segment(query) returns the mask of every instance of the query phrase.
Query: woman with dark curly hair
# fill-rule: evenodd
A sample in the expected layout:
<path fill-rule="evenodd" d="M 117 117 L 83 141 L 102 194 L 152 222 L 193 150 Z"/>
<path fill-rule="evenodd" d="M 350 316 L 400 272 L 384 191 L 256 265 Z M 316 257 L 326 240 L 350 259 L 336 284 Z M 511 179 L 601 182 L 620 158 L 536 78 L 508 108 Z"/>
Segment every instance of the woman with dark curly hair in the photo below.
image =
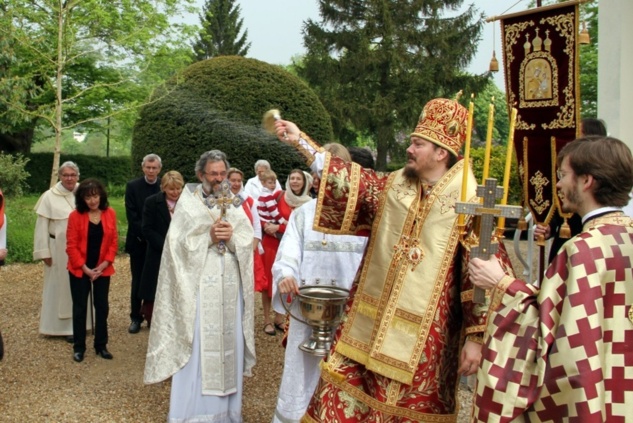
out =
<path fill-rule="evenodd" d="M 86 348 L 86 320 L 89 294 L 93 291 L 94 295 L 95 330 L 94 345 L 96 354 L 105 359 L 112 359 L 113 357 L 106 347 L 108 339 L 107 320 L 109 309 L 108 299 L 110 278 L 114 273 L 113 264 L 118 247 L 115 211 L 109 205 L 106 192 L 102 184 L 97 179 L 87 179 L 79 184 L 75 194 L 76 210 L 69 215 L 67 231 L 67 247 L 68 261 L 67 268 L 69 272 L 73 307 L 73 334 L 74 338 L 73 359 L 77 362 L 83 361 Z"/>

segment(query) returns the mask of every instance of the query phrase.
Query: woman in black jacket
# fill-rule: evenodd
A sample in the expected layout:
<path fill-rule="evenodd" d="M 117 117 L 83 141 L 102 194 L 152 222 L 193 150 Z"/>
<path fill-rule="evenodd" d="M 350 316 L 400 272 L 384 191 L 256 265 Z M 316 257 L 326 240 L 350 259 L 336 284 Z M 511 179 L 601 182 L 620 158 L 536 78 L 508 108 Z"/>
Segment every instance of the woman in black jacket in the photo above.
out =
<path fill-rule="evenodd" d="M 150 328 L 153 311 L 153 307 L 163 247 L 173 214 L 184 185 L 183 175 L 176 171 L 169 171 L 161 178 L 161 192 L 150 196 L 146 199 L 143 210 L 142 223 L 142 233 L 147 242 L 146 256 L 140 284 L 140 296 L 143 302 L 141 311 Z"/>

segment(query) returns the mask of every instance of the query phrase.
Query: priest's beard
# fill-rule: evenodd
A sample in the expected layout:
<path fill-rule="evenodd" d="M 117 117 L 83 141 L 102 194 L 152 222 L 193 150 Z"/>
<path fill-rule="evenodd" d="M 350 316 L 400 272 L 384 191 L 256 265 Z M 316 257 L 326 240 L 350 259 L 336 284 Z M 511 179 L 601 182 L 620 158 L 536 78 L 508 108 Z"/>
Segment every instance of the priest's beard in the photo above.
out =
<path fill-rule="evenodd" d="M 405 166 L 404 169 L 403 174 L 407 181 L 412 184 L 416 184 L 418 183 L 420 179 L 417 173 L 414 169 L 407 166 Z"/>
<path fill-rule="evenodd" d="M 220 187 L 221 182 L 217 181 L 208 181 L 207 179 L 203 179 L 202 182 L 202 186 L 204 191 L 207 195 L 215 193 Z"/>
<path fill-rule="evenodd" d="M 561 192 L 563 199 L 561 202 L 561 208 L 564 213 L 573 213 L 577 212 L 580 199 L 579 194 L 575 190 L 571 189 L 566 192 L 562 191 Z"/>

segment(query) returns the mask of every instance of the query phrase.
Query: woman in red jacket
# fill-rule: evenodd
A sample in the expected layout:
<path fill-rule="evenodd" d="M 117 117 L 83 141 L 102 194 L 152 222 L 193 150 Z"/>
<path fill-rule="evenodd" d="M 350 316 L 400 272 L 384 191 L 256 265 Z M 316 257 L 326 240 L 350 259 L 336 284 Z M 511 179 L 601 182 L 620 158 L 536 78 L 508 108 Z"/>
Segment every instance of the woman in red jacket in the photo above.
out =
<path fill-rule="evenodd" d="M 73 302 L 73 326 L 74 348 L 73 359 L 77 362 L 83 361 L 86 348 L 86 321 L 89 295 L 92 288 L 94 295 L 95 326 L 94 347 L 97 355 L 105 359 L 112 359 L 113 357 L 106 347 L 108 339 L 107 320 L 109 309 L 108 298 L 110 282 L 110 276 L 114 274 L 113 262 L 118 249 L 115 211 L 109 207 L 106 193 L 102 184 L 97 179 L 87 179 L 79 184 L 75 194 L 76 210 L 71 213 L 68 220 L 66 249 L 68 257 L 67 267 L 70 277 L 71 294 Z"/>

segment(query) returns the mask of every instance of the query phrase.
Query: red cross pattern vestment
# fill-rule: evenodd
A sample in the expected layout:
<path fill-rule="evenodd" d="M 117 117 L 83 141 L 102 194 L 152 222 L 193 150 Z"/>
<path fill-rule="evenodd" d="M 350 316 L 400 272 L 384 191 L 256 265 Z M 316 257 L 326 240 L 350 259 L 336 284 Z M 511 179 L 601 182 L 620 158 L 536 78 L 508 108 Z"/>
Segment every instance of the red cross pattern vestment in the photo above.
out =
<path fill-rule="evenodd" d="M 563 246 L 547 271 L 540 290 L 522 281 L 505 276 L 493 291 L 484 343 L 482 365 L 479 370 L 473 421 L 482 422 L 633 422 L 633 257 L 633 222 L 620 211 L 587 221 L 582 232 Z"/>

